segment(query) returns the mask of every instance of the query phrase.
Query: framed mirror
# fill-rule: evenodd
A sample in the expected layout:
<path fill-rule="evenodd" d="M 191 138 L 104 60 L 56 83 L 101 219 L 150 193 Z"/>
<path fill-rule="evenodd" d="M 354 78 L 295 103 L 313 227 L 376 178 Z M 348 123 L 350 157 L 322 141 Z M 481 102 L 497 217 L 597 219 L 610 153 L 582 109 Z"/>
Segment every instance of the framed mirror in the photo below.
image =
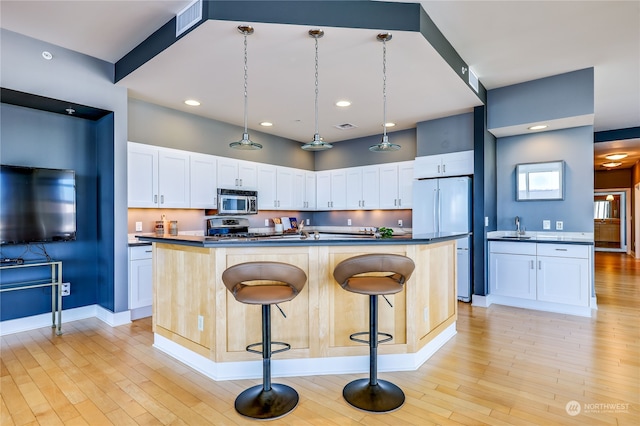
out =
<path fill-rule="evenodd" d="M 552 162 L 519 164 L 516 167 L 516 201 L 547 200 L 562 200 L 564 197 L 564 161 L 556 161 Z"/>

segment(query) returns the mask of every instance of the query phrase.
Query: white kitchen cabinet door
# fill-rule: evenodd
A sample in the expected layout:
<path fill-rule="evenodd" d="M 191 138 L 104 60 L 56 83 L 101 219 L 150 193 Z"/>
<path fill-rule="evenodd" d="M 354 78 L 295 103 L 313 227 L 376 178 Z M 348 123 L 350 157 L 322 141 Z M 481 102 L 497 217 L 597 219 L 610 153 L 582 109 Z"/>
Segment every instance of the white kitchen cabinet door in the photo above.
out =
<path fill-rule="evenodd" d="M 414 178 L 419 179 L 426 178 L 452 176 L 457 176 L 472 175 L 474 171 L 473 168 L 473 150 L 434 155 L 416 157 L 414 168 Z"/>
<path fill-rule="evenodd" d="M 258 192 L 258 208 L 262 210 L 275 210 L 278 208 L 277 191 L 277 167 L 275 166 L 265 164 L 261 164 L 257 166 L 258 184 L 257 188 Z"/>
<path fill-rule="evenodd" d="M 346 169 L 340 169 L 331 171 L 331 202 L 332 210 L 346 210 L 346 198 L 347 194 L 346 189 Z"/>
<path fill-rule="evenodd" d="M 248 161 L 238 160 L 238 171 L 239 187 L 249 190 L 253 190 L 258 187 L 257 168 L 258 163 Z"/>
<path fill-rule="evenodd" d="M 414 161 L 398 162 L 398 208 L 403 209 L 408 209 L 412 207 L 413 203 L 413 173 Z"/>
<path fill-rule="evenodd" d="M 292 169 L 292 210 L 307 210 L 306 197 L 306 180 L 305 182 L 306 173 L 304 170 Z M 314 196 L 315 198 L 315 191 Z"/>
<path fill-rule="evenodd" d="M 304 187 L 305 188 L 304 195 L 305 199 L 304 202 L 304 206 L 306 210 L 315 210 L 317 207 L 316 179 L 316 172 L 306 171 L 304 178 L 305 182 Z"/>
<path fill-rule="evenodd" d="M 380 181 L 379 166 L 366 166 L 361 168 L 362 172 L 362 209 L 371 210 L 380 208 Z"/>
<path fill-rule="evenodd" d="M 362 190 L 362 184 L 363 180 L 362 175 L 362 167 L 354 167 L 346 170 L 345 174 L 346 184 L 346 209 L 354 210 L 362 208 L 363 199 Z"/>
<path fill-rule="evenodd" d="M 152 305 L 153 297 L 153 289 L 152 250 L 151 246 L 137 246 L 129 248 L 129 309 L 136 309 Z"/>
<path fill-rule="evenodd" d="M 149 145 L 140 144 L 132 142 L 128 142 L 128 207 L 137 207 L 142 208 L 157 207 L 158 203 L 158 149 Z"/>
<path fill-rule="evenodd" d="M 590 296 L 589 292 L 590 272 L 588 259 L 561 257 L 537 256 L 537 299 L 543 301 L 573 305 L 580 306 L 589 306 Z"/>
<path fill-rule="evenodd" d="M 321 210 L 331 210 L 331 171 L 321 171 L 323 172 L 318 172 L 316 176 L 317 180 L 316 191 L 317 208 Z"/>
<path fill-rule="evenodd" d="M 159 198 L 158 207 L 165 208 L 190 208 L 190 178 L 189 155 L 187 152 L 175 150 L 163 149 L 159 149 L 159 156 L 158 177 Z"/>
<path fill-rule="evenodd" d="M 519 255 L 499 253 L 490 253 L 490 259 L 489 280 L 490 290 L 490 294 L 504 296 L 535 300 L 536 298 L 536 255 Z"/>
<path fill-rule="evenodd" d="M 379 207 L 382 209 L 398 209 L 398 183 L 399 185 L 398 167 L 396 163 L 391 163 L 379 166 Z"/>
<path fill-rule="evenodd" d="M 190 158 L 190 207 L 198 209 L 217 209 L 217 157 L 205 154 L 199 154 L 191 153 Z"/>
<path fill-rule="evenodd" d="M 276 182 L 277 208 L 283 210 L 291 210 L 293 207 L 293 193 L 294 189 L 293 185 L 294 179 L 294 170 L 287 167 L 277 167 Z"/>
<path fill-rule="evenodd" d="M 232 189 L 241 189 L 254 190 L 258 188 L 257 168 L 258 164 L 250 161 L 238 160 L 220 157 L 217 164 L 217 179 L 219 188 Z"/>

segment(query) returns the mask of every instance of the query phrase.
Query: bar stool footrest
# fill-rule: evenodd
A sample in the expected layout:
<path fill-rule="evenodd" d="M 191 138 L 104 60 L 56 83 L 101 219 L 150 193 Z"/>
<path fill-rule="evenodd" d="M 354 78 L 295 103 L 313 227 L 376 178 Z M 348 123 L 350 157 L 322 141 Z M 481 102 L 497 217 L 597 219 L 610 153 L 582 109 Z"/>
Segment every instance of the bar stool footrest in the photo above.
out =
<path fill-rule="evenodd" d="M 271 341 L 271 346 L 273 347 L 274 345 L 283 346 L 281 349 L 271 350 L 271 354 L 274 354 L 290 350 L 291 348 L 290 344 L 282 342 Z M 262 354 L 264 352 L 261 350 L 256 350 L 252 348 L 259 346 L 262 347 L 263 343 L 261 342 L 257 342 L 259 343 L 254 343 L 249 345 L 246 347 L 246 351 L 258 354 Z"/>
<path fill-rule="evenodd" d="M 369 379 L 359 379 L 351 382 L 344 387 L 343 392 L 344 399 L 351 405 L 356 408 L 369 412 L 383 413 L 397 410 L 404 404 L 405 396 L 402 390 L 394 384 L 384 380 L 377 380 L 377 385 L 371 385 Z"/>
<path fill-rule="evenodd" d="M 238 413 L 248 418 L 267 420 L 279 418 L 287 414 L 297 406 L 299 401 L 299 396 L 297 392 L 289 386 L 282 384 L 271 384 L 271 390 L 264 390 L 263 385 L 257 385 L 247 389 L 240 394 L 235 401 L 235 408 Z"/>
<path fill-rule="evenodd" d="M 366 344 L 370 344 L 370 339 L 366 340 L 362 339 L 359 339 L 357 336 L 369 335 L 371 333 L 367 332 L 356 332 L 358 333 L 354 333 L 349 336 L 350 340 Z M 377 343 L 379 344 L 387 342 L 392 340 L 393 336 L 391 334 L 382 332 L 378 332 L 379 337 L 380 336 L 384 336 L 386 338 L 380 339 L 379 339 Z"/>

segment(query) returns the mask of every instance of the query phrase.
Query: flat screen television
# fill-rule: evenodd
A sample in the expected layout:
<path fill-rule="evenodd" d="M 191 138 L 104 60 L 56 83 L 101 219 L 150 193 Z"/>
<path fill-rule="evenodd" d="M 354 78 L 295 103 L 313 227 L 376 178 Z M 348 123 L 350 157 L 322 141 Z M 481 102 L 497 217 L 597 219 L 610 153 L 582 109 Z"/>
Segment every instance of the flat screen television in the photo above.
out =
<path fill-rule="evenodd" d="M 0 244 L 22 244 L 35 242 L 71 241 L 76 239 L 76 193 L 75 172 L 71 170 L 39 168 L 8 165 L 0 165 Z"/>

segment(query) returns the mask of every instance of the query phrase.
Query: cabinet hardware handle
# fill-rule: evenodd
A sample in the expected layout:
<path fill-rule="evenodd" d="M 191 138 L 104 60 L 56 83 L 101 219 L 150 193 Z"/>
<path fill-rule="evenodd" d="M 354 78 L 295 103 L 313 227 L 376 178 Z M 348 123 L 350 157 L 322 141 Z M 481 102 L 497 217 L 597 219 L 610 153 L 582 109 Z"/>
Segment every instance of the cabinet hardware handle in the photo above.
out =
<path fill-rule="evenodd" d="M 154 204 L 158 202 L 158 197 L 157 195 L 158 194 L 154 195 Z"/>
<path fill-rule="evenodd" d="M 398 206 L 401 207 L 402 206 L 401 201 L 401 199 L 398 199 Z"/>
<path fill-rule="evenodd" d="M 239 179 L 240 185 L 242 188 L 243 184 L 243 180 L 241 179 Z"/>
<path fill-rule="evenodd" d="M 437 172 L 440 173 L 441 171 L 441 166 L 440 165 L 436 166 L 438 167 Z"/>
<path fill-rule="evenodd" d="M 145 250 L 145 253 L 152 253 L 152 250 Z"/>
<path fill-rule="evenodd" d="M 161 204 L 164 204 L 164 195 L 161 195 Z"/>
<path fill-rule="evenodd" d="M 557 251 L 567 251 L 567 249 L 565 248 L 561 248 L 563 249 L 559 248 L 554 249 Z"/>
<path fill-rule="evenodd" d="M 542 268 L 541 261 L 538 261 L 538 269 L 541 270 Z"/>
<path fill-rule="evenodd" d="M 442 169 L 443 173 L 446 173 L 446 165 L 443 164 Z"/>
<path fill-rule="evenodd" d="M 394 199 L 394 207 L 398 206 L 397 205 L 397 199 Z"/>
<path fill-rule="evenodd" d="M 534 267 L 534 262 L 532 259 L 530 262 L 530 269 L 532 269 L 533 271 Z"/>

